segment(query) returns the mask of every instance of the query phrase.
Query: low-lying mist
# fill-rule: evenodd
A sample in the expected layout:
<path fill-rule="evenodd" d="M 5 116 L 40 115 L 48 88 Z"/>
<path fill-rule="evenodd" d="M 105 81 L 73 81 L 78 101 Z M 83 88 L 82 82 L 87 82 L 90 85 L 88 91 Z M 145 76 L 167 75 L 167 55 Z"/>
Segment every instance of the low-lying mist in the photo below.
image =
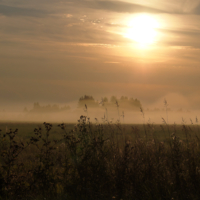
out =
<path fill-rule="evenodd" d="M 9 112 L 3 111 L 5 112 L 0 112 L 0 121 L 9 122 L 49 122 L 54 123 L 52 122 L 59 123 L 77 123 L 77 121 L 81 115 L 87 116 L 91 122 L 95 123 L 96 122 L 102 123 L 108 121 L 106 122 L 115 123 L 119 121 L 121 122 L 119 123 L 133 124 L 152 123 L 159 124 L 163 123 L 163 118 L 167 123 L 172 124 L 174 123 L 179 124 L 184 123 L 189 124 L 198 122 L 198 116 L 200 116 L 200 111 L 186 111 L 188 110 L 183 111 L 181 110 L 177 111 L 155 110 L 143 110 L 142 113 L 140 109 L 132 111 L 119 109 L 119 113 L 117 108 L 112 110 L 101 108 L 87 108 L 87 112 L 84 108 L 82 109 L 78 109 L 60 112 L 33 112 L 35 113 L 29 112 Z"/>
<path fill-rule="evenodd" d="M 105 97 L 100 100 L 96 100 L 91 96 L 85 95 L 81 97 L 80 96 L 79 100 L 68 105 L 46 104 L 41 105 L 39 102 L 36 102 L 31 106 L 29 108 L 25 107 L 19 111 L 14 110 L 16 109 L 4 110 L 5 109 L 0 110 L 0 121 L 8 122 L 44 122 L 71 123 L 77 123 L 77 121 L 81 115 L 87 116 L 87 119 L 91 122 L 96 123 L 94 122 L 103 123 L 105 122 L 114 123 L 118 122 L 128 124 L 135 124 L 152 123 L 159 124 L 163 123 L 174 124 L 172 123 L 180 124 L 184 123 L 189 124 L 197 123 L 200 110 L 196 109 L 190 109 L 182 97 L 176 95 L 168 96 L 172 103 L 169 105 L 166 99 L 161 99 L 156 102 L 152 104 L 143 104 L 136 98 L 129 98 L 125 96 L 121 96 L 121 98 L 117 98 L 116 96 L 112 96 L 109 98 Z M 176 101 L 172 101 L 172 97 L 176 97 Z"/>

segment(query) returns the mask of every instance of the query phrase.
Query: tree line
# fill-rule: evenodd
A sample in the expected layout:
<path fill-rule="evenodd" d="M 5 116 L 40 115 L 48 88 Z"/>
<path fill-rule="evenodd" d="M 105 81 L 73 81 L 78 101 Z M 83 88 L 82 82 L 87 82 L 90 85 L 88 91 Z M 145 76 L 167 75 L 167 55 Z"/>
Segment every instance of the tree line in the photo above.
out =
<path fill-rule="evenodd" d="M 121 98 L 117 98 L 116 96 L 111 96 L 110 99 L 106 97 L 103 97 L 100 102 L 96 100 L 91 96 L 85 95 L 81 97 L 78 102 L 78 107 L 81 108 L 85 106 L 85 104 L 90 107 L 98 107 L 103 106 L 107 108 L 109 107 L 113 107 L 117 105 L 123 108 L 132 109 L 137 109 L 141 107 L 142 107 L 141 102 L 136 98 L 137 99 L 131 98 L 126 97 L 128 96 L 121 96 Z"/>
<path fill-rule="evenodd" d="M 116 96 L 111 96 L 110 98 L 106 97 L 104 97 L 99 101 L 94 99 L 94 97 L 89 95 L 85 95 L 79 98 L 77 108 L 84 108 L 86 104 L 89 108 L 99 108 L 103 107 L 108 108 L 113 108 L 117 105 L 124 109 L 129 109 L 133 110 L 142 107 L 141 102 L 136 98 L 137 99 L 131 98 L 126 97 L 128 96 L 121 96 L 121 98 L 117 98 Z M 70 106 L 66 105 L 62 107 L 56 104 L 50 105 L 50 104 L 42 106 L 39 102 L 35 102 L 33 105 L 33 108 L 29 110 L 25 107 L 24 110 L 24 112 L 34 113 L 35 112 L 39 112 L 43 113 L 48 112 L 57 112 L 68 111 L 72 108 Z"/>

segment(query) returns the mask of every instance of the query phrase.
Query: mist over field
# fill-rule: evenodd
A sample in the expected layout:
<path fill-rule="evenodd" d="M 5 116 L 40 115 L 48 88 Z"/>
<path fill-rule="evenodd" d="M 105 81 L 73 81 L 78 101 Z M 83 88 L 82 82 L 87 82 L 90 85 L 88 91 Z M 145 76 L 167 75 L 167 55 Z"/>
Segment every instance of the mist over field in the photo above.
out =
<path fill-rule="evenodd" d="M 49 114 L 43 113 L 28 114 L 23 112 L 6 112 L 0 113 L 0 121 L 7 122 L 49 122 L 54 123 L 52 122 L 63 123 L 77 123 L 77 120 L 81 117 L 79 116 L 87 114 L 83 111 L 79 110 L 80 111 L 72 111 L 60 113 L 53 113 Z M 128 112 L 128 111 L 124 113 L 124 120 L 122 116 L 120 118 L 120 123 L 136 124 L 149 123 L 162 124 L 163 122 L 163 118 L 167 121 L 167 116 L 165 111 L 145 111 L 145 120 L 143 117 L 140 111 Z M 178 124 L 182 124 L 184 119 L 184 123 L 189 124 L 191 124 L 190 118 L 194 124 L 196 121 L 196 117 L 200 116 L 200 111 L 184 111 L 180 112 L 174 111 L 169 111 L 168 114 L 168 123 L 171 124 L 175 123 Z M 88 117 L 89 117 L 91 122 L 95 123 L 96 122 L 95 118 L 97 118 L 99 123 L 103 123 L 104 111 L 105 110 L 92 110 L 88 111 Z M 118 119 L 118 113 L 113 111 L 109 112 L 108 110 L 109 118 L 108 117 L 110 123 L 111 122 L 116 123 Z"/>
<path fill-rule="evenodd" d="M 139 100 L 123 96 L 119 98 L 115 96 L 111 96 L 110 99 L 106 97 L 101 99 L 97 100 L 90 96 L 85 95 L 80 98 L 79 101 L 70 102 L 66 105 L 52 104 L 48 104 L 36 102 L 31 104 L 16 106 L 5 106 L 5 109 L 1 107 L 0 114 L 0 122 L 40 122 L 73 123 L 77 123 L 77 122 L 81 115 L 89 117 L 89 121 L 93 123 L 103 123 L 107 122 L 112 123 L 116 123 L 118 122 L 128 124 L 138 124 L 149 123 L 160 124 L 165 123 L 174 124 L 172 123 L 181 124 L 192 124 L 198 123 L 198 118 L 200 115 L 200 110 L 196 109 L 189 105 L 187 101 L 183 97 L 176 95 L 167 96 L 170 102 L 165 99 L 161 99 L 153 103 L 149 104 L 144 104 Z M 175 101 L 171 101 L 173 97 Z M 165 100 L 167 104 L 165 104 Z"/>

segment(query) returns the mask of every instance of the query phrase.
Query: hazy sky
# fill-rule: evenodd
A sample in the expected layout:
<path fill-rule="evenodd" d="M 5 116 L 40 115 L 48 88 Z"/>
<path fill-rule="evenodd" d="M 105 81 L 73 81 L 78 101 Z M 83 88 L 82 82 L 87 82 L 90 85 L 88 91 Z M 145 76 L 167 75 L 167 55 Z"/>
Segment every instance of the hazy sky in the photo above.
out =
<path fill-rule="evenodd" d="M 66 103 L 76 101 L 83 95 L 91 95 L 98 99 L 105 96 L 115 95 L 119 97 L 123 95 L 139 99 L 144 105 L 162 102 L 164 98 L 168 99 L 169 104 L 184 107 L 200 108 L 200 0 L 194 0 L 135 0 L 107 1 L 93 0 L 7 0 L 0 0 L 0 99 L 1 109 L 5 104 L 16 105 L 32 103 L 37 101 L 43 103 Z M 145 16 L 145 20 L 141 20 L 141 16 Z M 140 30 L 137 36 L 133 35 Z"/>

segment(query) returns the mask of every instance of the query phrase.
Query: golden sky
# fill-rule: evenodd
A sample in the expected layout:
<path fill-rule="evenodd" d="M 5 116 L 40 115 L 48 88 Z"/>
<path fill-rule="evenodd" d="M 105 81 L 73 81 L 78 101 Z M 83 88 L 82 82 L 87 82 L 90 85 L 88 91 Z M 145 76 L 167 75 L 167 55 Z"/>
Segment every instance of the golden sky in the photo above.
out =
<path fill-rule="evenodd" d="M 6 104 L 25 104 L 34 102 L 55 103 L 65 103 L 75 101 L 85 94 L 94 96 L 96 100 L 106 96 L 115 95 L 119 97 L 123 95 L 130 97 L 137 98 L 146 105 L 155 103 L 164 98 L 169 98 L 172 103 L 195 108 L 200 108 L 200 94 L 199 90 L 200 80 L 200 0 L 150 0 L 146 1 L 142 0 L 107 1 L 93 0 L 33 0 L 0 0 L 0 102 L 2 106 Z"/>

